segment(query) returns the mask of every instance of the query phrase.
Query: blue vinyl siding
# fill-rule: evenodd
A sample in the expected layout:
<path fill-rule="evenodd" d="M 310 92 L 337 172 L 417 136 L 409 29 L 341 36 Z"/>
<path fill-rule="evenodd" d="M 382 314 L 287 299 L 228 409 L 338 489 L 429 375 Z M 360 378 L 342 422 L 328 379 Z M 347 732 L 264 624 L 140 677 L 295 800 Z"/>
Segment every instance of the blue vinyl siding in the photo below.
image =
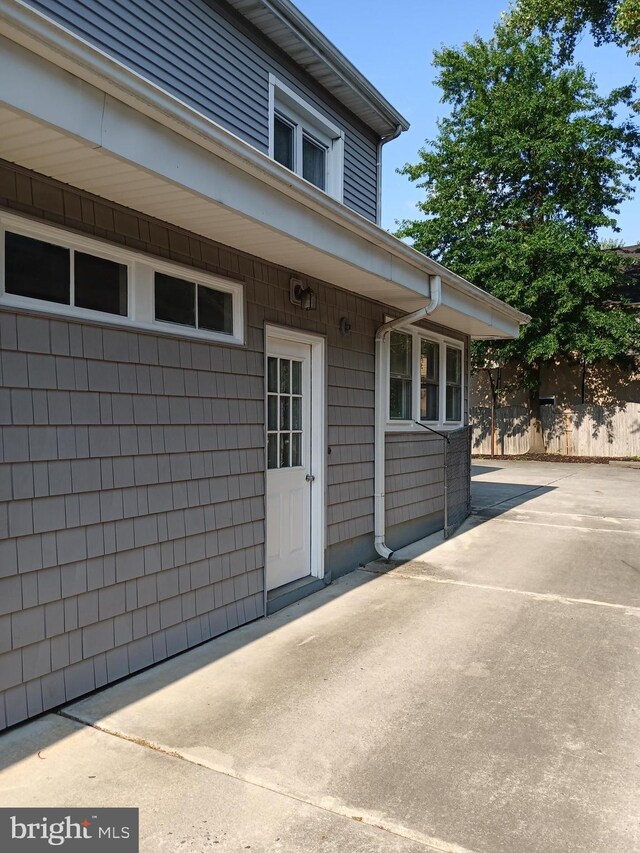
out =
<path fill-rule="evenodd" d="M 375 222 L 377 198 L 377 139 L 373 131 L 369 134 L 356 119 L 350 120 L 327 93 L 324 99 L 302 71 L 286 60 L 277 61 L 259 38 L 251 38 L 249 25 L 235 24 L 235 13 L 218 0 L 70 0 L 29 0 L 31 5 L 248 142 L 263 152 L 268 152 L 268 74 L 272 72 L 345 131 L 344 204 Z"/>

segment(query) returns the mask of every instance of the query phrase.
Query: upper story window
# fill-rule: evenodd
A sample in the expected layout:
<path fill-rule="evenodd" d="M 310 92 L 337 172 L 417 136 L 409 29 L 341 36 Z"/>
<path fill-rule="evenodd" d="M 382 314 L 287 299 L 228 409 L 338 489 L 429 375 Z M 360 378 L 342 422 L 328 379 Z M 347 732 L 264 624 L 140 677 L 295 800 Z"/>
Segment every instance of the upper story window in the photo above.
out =
<path fill-rule="evenodd" d="M 241 284 L 111 246 L 46 225 L 32 222 L 10 214 L 0 216 L 0 304 L 98 320 L 103 322 L 241 344 L 244 338 L 243 289 Z"/>
<path fill-rule="evenodd" d="M 342 201 L 344 143 L 344 132 L 289 88 L 270 74 L 270 154 L 275 160 L 338 200 Z"/>
<path fill-rule="evenodd" d="M 446 339 L 428 332 L 404 332 L 392 331 L 388 338 L 388 424 L 407 425 L 416 419 L 434 426 L 461 426 L 463 419 L 463 363 L 464 349 L 462 343 Z"/>

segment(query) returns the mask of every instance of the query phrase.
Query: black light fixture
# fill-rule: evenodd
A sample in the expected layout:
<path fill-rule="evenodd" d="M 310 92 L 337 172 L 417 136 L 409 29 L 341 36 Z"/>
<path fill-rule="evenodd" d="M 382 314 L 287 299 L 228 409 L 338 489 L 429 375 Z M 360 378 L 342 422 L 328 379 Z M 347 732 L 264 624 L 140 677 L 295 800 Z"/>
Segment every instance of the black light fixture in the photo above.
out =
<path fill-rule="evenodd" d="M 317 306 L 317 297 L 311 286 L 302 280 L 292 277 L 290 280 L 290 299 L 291 303 L 300 307 L 306 311 L 315 310 Z"/>
<path fill-rule="evenodd" d="M 342 336 L 346 336 L 351 330 L 351 324 L 347 317 L 341 317 L 339 323 L 339 331 Z"/>

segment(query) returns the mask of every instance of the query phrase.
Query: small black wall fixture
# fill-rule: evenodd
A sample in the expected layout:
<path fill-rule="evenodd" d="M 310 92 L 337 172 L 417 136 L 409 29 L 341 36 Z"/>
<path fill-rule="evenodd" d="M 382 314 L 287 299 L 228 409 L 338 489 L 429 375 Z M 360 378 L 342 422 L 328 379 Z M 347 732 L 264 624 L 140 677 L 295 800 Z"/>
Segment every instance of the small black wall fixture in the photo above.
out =
<path fill-rule="evenodd" d="M 342 336 L 346 336 L 350 332 L 352 327 L 350 323 L 346 317 L 341 317 L 339 323 L 339 331 Z"/>
<path fill-rule="evenodd" d="M 317 297 L 311 286 L 302 280 L 292 277 L 290 280 L 290 299 L 291 303 L 300 307 L 305 311 L 315 310 L 317 306 Z"/>

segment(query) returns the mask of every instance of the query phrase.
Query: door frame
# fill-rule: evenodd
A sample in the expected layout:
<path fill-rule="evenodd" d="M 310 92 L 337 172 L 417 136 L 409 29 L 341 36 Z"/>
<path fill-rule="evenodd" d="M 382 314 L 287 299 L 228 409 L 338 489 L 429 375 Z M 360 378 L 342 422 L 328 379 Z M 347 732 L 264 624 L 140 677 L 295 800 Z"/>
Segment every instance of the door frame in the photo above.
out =
<path fill-rule="evenodd" d="M 267 586 L 267 515 L 268 511 L 266 479 L 268 475 L 267 460 L 267 394 L 266 390 L 267 362 L 270 338 L 285 340 L 309 345 L 311 349 L 311 363 L 310 367 L 311 381 L 311 458 L 307 473 L 312 473 L 315 479 L 311 487 L 310 516 L 311 551 L 310 556 L 311 577 L 324 578 L 326 495 L 326 422 L 326 340 L 323 336 L 273 324 L 265 324 L 264 349 L 264 369 L 265 385 L 263 393 L 264 403 L 264 460 L 265 482 L 265 517 L 264 521 L 265 537 L 265 572 L 264 585 L 266 602 Z"/>

